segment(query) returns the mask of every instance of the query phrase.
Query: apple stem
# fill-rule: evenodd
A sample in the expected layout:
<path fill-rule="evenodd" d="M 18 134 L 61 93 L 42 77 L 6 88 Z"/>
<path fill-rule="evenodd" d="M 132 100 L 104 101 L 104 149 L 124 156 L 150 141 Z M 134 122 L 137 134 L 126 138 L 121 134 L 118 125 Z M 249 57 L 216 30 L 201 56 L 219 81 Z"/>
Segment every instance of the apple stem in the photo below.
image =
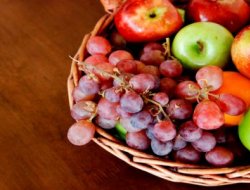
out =
<path fill-rule="evenodd" d="M 204 48 L 204 47 L 203 43 L 199 40 L 198 39 L 197 43 L 199 51 L 202 52 Z"/>

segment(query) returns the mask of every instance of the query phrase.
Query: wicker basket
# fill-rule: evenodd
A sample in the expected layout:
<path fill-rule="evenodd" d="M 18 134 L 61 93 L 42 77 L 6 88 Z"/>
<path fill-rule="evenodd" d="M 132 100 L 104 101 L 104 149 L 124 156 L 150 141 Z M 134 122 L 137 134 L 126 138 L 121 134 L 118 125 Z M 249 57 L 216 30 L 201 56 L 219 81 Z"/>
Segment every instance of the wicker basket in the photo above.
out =
<path fill-rule="evenodd" d="M 178 182 L 198 185 L 203 186 L 219 186 L 240 183 L 250 183 L 250 166 L 244 166 L 221 168 L 212 168 L 212 167 L 196 165 L 180 163 L 172 161 L 164 160 L 154 156 L 131 148 L 122 143 L 104 130 L 98 127 L 97 127 L 95 136 L 92 140 L 104 149 L 122 160 L 128 164 L 134 167 L 159 177 L 174 182 Z M 86 44 L 89 38 L 93 36 L 105 33 L 108 28 L 112 23 L 115 10 L 119 7 L 123 0 L 101 0 L 105 9 L 109 14 L 104 15 L 97 23 L 91 33 L 85 35 L 81 44 L 74 58 L 80 61 L 84 60 L 86 55 Z M 74 103 L 72 96 L 73 87 L 77 86 L 81 73 L 78 69 L 77 61 L 73 61 L 71 67 L 70 74 L 67 81 L 69 104 L 71 109 Z"/>

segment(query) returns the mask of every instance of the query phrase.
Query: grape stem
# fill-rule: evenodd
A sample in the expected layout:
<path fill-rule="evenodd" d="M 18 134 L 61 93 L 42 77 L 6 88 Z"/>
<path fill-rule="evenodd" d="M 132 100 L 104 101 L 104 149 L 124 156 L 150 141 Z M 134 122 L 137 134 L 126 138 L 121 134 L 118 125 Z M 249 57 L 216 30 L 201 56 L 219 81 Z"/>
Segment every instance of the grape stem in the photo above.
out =
<path fill-rule="evenodd" d="M 164 110 L 162 106 L 157 102 L 153 100 L 148 98 L 144 95 L 142 96 L 145 101 L 148 102 L 149 102 L 155 105 L 159 108 L 160 113 L 162 113 L 165 118 L 169 120 L 170 120 L 169 116 L 167 114 Z"/>
<path fill-rule="evenodd" d="M 207 87 L 203 88 L 199 90 L 197 95 L 195 96 L 198 103 L 203 100 L 209 100 L 209 96 L 213 97 L 217 99 L 219 98 L 219 95 L 214 94 L 210 92 L 208 91 L 210 91 L 210 87 Z"/>
<path fill-rule="evenodd" d="M 118 80 L 122 83 L 124 83 L 124 81 L 120 78 L 115 75 L 109 73 L 101 69 L 97 68 L 98 67 L 85 63 L 87 62 L 81 61 L 80 61 L 76 59 L 71 56 L 69 56 L 73 61 L 77 62 L 78 65 L 80 70 L 84 71 L 84 69 L 87 69 L 89 71 L 93 70 L 93 69 L 99 73 L 100 75 L 110 77 L 114 79 Z M 114 70 L 114 72 L 118 72 L 119 73 L 116 67 Z"/>
<path fill-rule="evenodd" d="M 93 69 L 99 73 L 100 74 L 104 76 L 110 77 L 121 82 L 122 85 L 125 90 L 126 91 L 130 91 L 128 90 L 134 91 L 133 88 L 118 76 L 111 74 L 98 68 L 83 61 L 80 61 L 76 59 L 71 56 L 69 56 L 73 61 L 77 62 L 78 65 L 80 70 L 85 71 L 84 69 L 86 69 L 89 71 L 93 70 Z M 162 113 L 165 118 L 169 120 L 170 120 L 169 116 L 167 114 L 164 110 L 162 106 L 157 102 L 145 96 L 151 91 L 147 90 L 141 95 L 143 99 L 147 102 L 149 102 L 157 106 L 159 110 L 159 113 Z M 119 70 L 116 68 L 114 68 L 114 72 L 116 72 L 119 74 L 120 74 Z M 92 117 L 88 120 L 92 121 L 92 120 L 96 115 L 96 113 L 94 113 Z M 102 95 L 103 95 L 103 93 L 99 94 Z M 93 74 L 92 72 L 91 74 Z"/>
<path fill-rule="evenodd" d="M 89 122 L 93 122 L 91 121 L 97 116 L 97 112 L 95 111 L 92 116 L 88 119 Z"/>

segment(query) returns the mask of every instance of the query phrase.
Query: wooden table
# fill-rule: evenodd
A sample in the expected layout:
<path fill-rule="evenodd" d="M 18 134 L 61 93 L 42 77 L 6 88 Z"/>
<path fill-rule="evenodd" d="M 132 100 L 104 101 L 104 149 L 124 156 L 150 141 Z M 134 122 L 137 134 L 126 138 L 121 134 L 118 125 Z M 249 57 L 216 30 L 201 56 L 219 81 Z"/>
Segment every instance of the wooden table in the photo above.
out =
<path fill-rule="evenodd" d="M 66 138 L 67 129 L 73 122 L 69 112 L 66 88 L 66 81 L 70 67 L 70 60 L 68 55 L 74 55 L 81 41 L 84 34 L 90 31 L 96 22 L 104 13 L 103 9 L 98 0 L 36 0 L 0 0 L 0 90 L 0 119 L 1 123 L 0 134 L 0 190 L 66 190 L 117 189 L 121 190 L 154 189 L 178 189 L 182 190 L 205 189 L 205 187 L 198 187 L 190 185 L 168 182 L 131 167 L 108 153 L 92 142 L 84 147 L 76 147 L 70 144 Z M 215 189 L 245 189 L 250 188 L 250 184 L 243 184 L 227 187 L 220 187 Z"/>

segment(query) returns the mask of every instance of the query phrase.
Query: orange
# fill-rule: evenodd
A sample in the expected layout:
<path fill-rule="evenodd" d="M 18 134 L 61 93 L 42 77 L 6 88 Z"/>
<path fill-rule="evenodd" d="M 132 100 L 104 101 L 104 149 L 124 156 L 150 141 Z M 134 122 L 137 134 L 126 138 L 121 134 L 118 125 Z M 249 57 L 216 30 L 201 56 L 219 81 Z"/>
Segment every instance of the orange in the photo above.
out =
<path fill-rule="evenodd" d="M 223 74 L 223 83 L 222 87 L 218 90 L 217 89 L 216 93 L 229 93 L 231 94 L 239 97 L 246 102 L 248 109 L 250 106 L 250 79 L 247 78 L 242 75 L 238 72 L 230 71 L 224 71 Z M 238 116 L 231 116 L 226 114 L 224 115 L 225 119 L 225 125 L 230 126 L 235 126 L 239 124 L 244 114 L 242 114 Z"/>

